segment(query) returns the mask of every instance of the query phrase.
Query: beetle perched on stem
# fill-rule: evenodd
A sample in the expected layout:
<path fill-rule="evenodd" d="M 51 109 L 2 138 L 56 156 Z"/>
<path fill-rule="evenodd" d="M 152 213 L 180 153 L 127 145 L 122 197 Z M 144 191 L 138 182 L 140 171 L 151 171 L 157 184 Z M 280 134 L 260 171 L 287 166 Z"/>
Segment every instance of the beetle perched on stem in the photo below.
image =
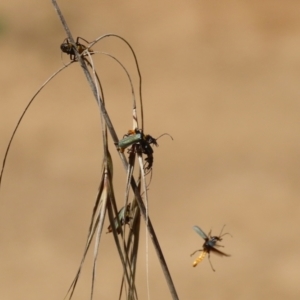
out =
<path fill-rule="evenodd" d="M 114 219 L 114 226 L 118 234 L 122 233 L 121 232 L 121 226 L 128 224 L 132 218 L 130 215 L 130 213 L 131 203 L 128 203 L 127 206 L 122 207 L 119 211 L 117 216 Z M 109 225 L 107 229 L 108 231 L 105 233 L 109 233 L 113 231 L 112 225 Z M 120 227 L 119 225 L 120 223 Z"/>
<path fill-rule="evenodd" d="M 221 256 L 225 256 L 227 257 L 231 256 L 215 248 L 216 247 L 225 247 L 223 246 L 218 244 L 219 241 L 222 241 L 222 237 L 227 234 L 229 235 L 231 234 L 227 233 L 222 234 L 223 228 L 224 230 L 225 225 L 224 225 L 221 231 L 219 236 L 211 236 L 211 230 L 207 236 L 202 229 L 200 227 L 196 226 L 193 227 L 194 231 L 202 237 L 205 241 L 203 245 L 203 249 L 197 250 L 191 254 L 191 256 L 195 254 L 195 253 L 199 251 L 201 252 L 194 262 L 193 263 L 193 267 L 196 267 L 205 257 L 207 253 L 208 255 L 209 262 L 213 271 L 215 271 L 210 260 L 210 252 L 212 252 Z"/>
<path fill-rule="evenodd" d="M 147 163 L 146 169 L 149 170 L 152 168 L 153 162 L 153 152 L 154 152 L 151 146 L 151 144 L 158 146 L 157 139 L 164 135 L 169 135 L 173 141 L 173 137 L 166 133 L 165 133 L 161 135 L 157 138 L 155 138 L 150 135 L 145 135 L 141 129 L 137 128 L 133 130 L 129 130 L 127 134 L 116 144 L 118 151 L 123 152 L 124 152 L 124 150 L 130 146 L 133 148 L 129 151 L 136 151 L 136 152 L 141 154 L 145 154 L 146 156 L 145 160 Z"/>
<path fill-rule="evenodd" d="M 88 47 L 79 42 L 79 38 L 80 39 L 88 44 L 90 44 L 88 41 L 80 37 L 77 37 L 76 41 L 75 46 L 71 43 L 69 39 L 67 38 L 64 40 L 60 47 L 62 52 L 63 52 L 70 55 L 70 59 L 73 61 L 76 61 L 76 53 L 74 47 L 76 46 L 77 51 L 80 55 L 81 54 L 85 51 L 88 51 L 91 55 L 94 54 L 93 50 L 88 48 Z"/>
<path fill-rule="evenodd" d="M 123 140 L 122 138 L 116 145 L 119 152 L 123 153 L 126 148 L 134 144 L 139 143 L 143 138 L 144 140 L 144 135 L 142 130 L 136 128 L 135 130 L 129 130 L 128 133 L 123 136 Z"/>

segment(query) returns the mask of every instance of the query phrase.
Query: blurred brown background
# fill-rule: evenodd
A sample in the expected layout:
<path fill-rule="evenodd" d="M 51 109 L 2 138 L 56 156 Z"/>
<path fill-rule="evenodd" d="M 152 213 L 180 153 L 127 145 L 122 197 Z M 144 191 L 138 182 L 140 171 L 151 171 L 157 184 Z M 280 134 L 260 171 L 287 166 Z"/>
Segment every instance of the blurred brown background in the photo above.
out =
<path fill-rule="evenodd" d="M 98 1 L 62 0 L 59 4 L 74 35 L 90 40 L 109 32 L 117 33 L 128 40 L 136 51 L 142 72 L 146 132 L 156 137 L 165 131 L 174 136 L 174 142 L 165 136 L 159 140 L 160 147 L 155 149 L 153 176 L 149 192 L 151 217 L 179 295 L 181 299 L 300 299 L 300 231 L 299 227 L 300 133 L 300 32 L 300 1 Z M 36 99 L 23 121 L 10 150 L 0 193 L 0 299 L 62 299 L 75 275 L 82 254 L 100 175 L 102 155 L 99 114 L 96 103 L 78 65 L 74 64 L 54 79 Z M 0 77 L 0 156 L 2 160 L 11 134 L 26 104 L 43 82 L 62 65 L 59 46 L 66 36 L 50 1 L 4 1 L 0 5 L 1 30 L 0 35 L 1 62 Z M 104 86 L 108 109 L 120 137 L 132 126 L 130 89 L 124 72 L 109 58 L 99 55 L 94 58 Z M 117 299 L 121 277 L 121 266 L 111 235 L 104 235 L 100 248 L 95 299 Z M 217 235 L 224 224 L 233 237 L 224 236 L 225 251 L 233 256 L 229 258 L 210 257 L 217 272 L 212 272 L 207 259 L 193 269 L 191 253 L 202 246 L 203 240 L 191 229 L 194 224 Z M 157 258 L 150 242 L 149 269 L 151 299 L 171 299 Z M 108 52 L 118 57 L 128 68 L 137 84 L 137 78 L 132 58 L 126 46 L 116 39 L 107 39 L 96 46 L 95 50 Z M 147 299 L 146 278 L 145 230 L 143 225 L 137 283 L 140 299 Z M 91 258 L 85 266 L 74 299 L 88 299 L 91 280 Z M 125 181 L 125 174 L 120 161 L 114 152 L 115 187 L 121 206 Z"/>

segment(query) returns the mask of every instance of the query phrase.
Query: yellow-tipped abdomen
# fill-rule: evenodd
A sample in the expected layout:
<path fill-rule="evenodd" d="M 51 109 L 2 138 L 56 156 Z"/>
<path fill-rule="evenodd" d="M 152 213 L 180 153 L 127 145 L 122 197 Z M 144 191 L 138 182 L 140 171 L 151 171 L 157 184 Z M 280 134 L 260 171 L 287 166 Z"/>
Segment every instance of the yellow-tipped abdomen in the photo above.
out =
<path fill-rule="evenodd" d="M 205 257 L 207 252 L 203 250 L 202 250 L 200 254 L 197 258 L 193 263 L 193 267 L 196 267 Z"/>

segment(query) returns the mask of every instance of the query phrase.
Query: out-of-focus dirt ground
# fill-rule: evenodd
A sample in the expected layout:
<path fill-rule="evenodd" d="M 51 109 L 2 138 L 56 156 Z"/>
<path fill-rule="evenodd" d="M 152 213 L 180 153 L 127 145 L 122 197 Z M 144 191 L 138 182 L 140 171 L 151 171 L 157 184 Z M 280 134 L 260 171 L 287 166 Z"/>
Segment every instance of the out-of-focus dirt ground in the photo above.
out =
<path fill-rule="evenodd" d="M 106 33 L 117 33 L 129 41 L 137 54 L 143 78 L 143 95 L 145 114 L 145 132 L 156 137 L 166 132 L 175 137 L 173 142 L 166 136 L 159 140 L 159 148 L 155 148 L 153 174 L 149 191 L 150 215 L 180 299 L 300 299 L 300 96 L 300 1 L 191 1 L 98 1 L 61 0 L 59 4 L 75 37 L 80 36 L 90 41 Z M 29 299 L 63 299 L 79 265 L 100 177 L 102 158 L 101 125 L 97 105 L 78 64 L 74 64 L 56 77 L 34 101 L 17 133 L 9 154 L 0 193 L 0 300 Z M 60 45 L 66 36 L 50 1 L 14 1 L 2 0 L 0 6 L 1 31 L 0 36 L 1 65 L 0 72 L 0 156 L 2 161 L 7 144 L 19 117 L 30 99 L 45 80 L 70 59 L 65 54 L 61 60 Z M 93 57 L 104 87 L 108 111 L 120 137 L 132 127 L 131 92 L 125 73 L 112 59 L 99 54 Z M 112 235 L 102 235 L 97 272 L 95 299 L 118 299 L 122 270 Z M 231 254 L 231 258 L 210 257 L 217 272 L 212 272 L 208 259 L 193 269 L 191 253 L 202 246 L 203 240 L 191 229 L 194 224 L 217 235 L 224 224 L 233 237 L 225 236 L 223 240 L 224 252 Z M 149 278 L 151 299 L 172 299 L 150 240 L 149 243 Z M 137 92 L 137 77 L 132 57 L 127 47 L 118 39 L 107 39 L 95 45 L 95 50 L 111 53 L 122 61 L 132 75 Z M 146 250 L 145 229 L 142 225 L 137 280 L 139 299 L 147 299 Z M 111 143 L 114 163 L 114 186 L 120 207 L 123 201 L 126 175 L 116 151 Z M 91 257 L 84 268 L 74 299 L 89 299 L 91 280 Z"/>

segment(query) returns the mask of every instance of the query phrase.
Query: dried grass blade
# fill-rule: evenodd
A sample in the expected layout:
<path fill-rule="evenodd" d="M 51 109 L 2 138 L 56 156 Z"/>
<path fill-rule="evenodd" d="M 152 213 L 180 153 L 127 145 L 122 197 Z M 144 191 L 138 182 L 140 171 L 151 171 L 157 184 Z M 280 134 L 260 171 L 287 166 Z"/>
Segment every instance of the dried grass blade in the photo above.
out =
<path fill-rule="evenodd" d="M 99 217 L 99 221 L 97 227 L 97 232 L 95 242 L 94 251 L 93 266 L 92 279 L 91 294 L 90 299 L 92 300 L 93 298 L 94 287 L 96 272 L 96 265 L 98 254 L 101 236 L 102 231 L 104 223 L 108 196 L 108 187 L 109 185 L 107 181 L 109 180 L 109 176 L 107 175 L 107 171 L 105 171 L 104 180 L 104 187 L 101 194 L 101 198 L 100 202 L 102 203 L 101 209 L 99 210 L 99 214 L 97 218 L 98 219 Z"/>
<path fill-rule="evenodd" d="M 69 294 L 69 300 L 71 300 L 75 290 L 78 280 L 80 276 L 83 265 L 86 258 L 87 253 L 89 249 L 95 233 L 100 220 L 99 214 L 97 214 L 97 212 L 103 210 L 102 204 L 104 183 L 104 169 L 103 167 L 102 173 L 102 177 L 100 183 L 99 189 L 93 209 L 93 213 L 92 214 L 86 243 L 83 255 L 78 269 L 74 279 L 73 280 L 70 286 L 64 299 L 66 299 Z"/>
<path fill-rule="evenodd" d="M 4 171 L 8 154 L 11 145 L 15 135 L 20 125 L 20 124 L 29 108 L 36 97 L 47 84 L 57 75 L 63 70 L 73 63 L 74 62 L 70 62 L 66 65 L 65 65 L 62 67 L 57 71 L 50 76 L 42 85 L 34 95 L 28 103 L 20 117 L 15 127 L 8 144 L 6 149 L 2 165 L 0 176 L 0 187 L 1 189 L 1 185 Z"/>

